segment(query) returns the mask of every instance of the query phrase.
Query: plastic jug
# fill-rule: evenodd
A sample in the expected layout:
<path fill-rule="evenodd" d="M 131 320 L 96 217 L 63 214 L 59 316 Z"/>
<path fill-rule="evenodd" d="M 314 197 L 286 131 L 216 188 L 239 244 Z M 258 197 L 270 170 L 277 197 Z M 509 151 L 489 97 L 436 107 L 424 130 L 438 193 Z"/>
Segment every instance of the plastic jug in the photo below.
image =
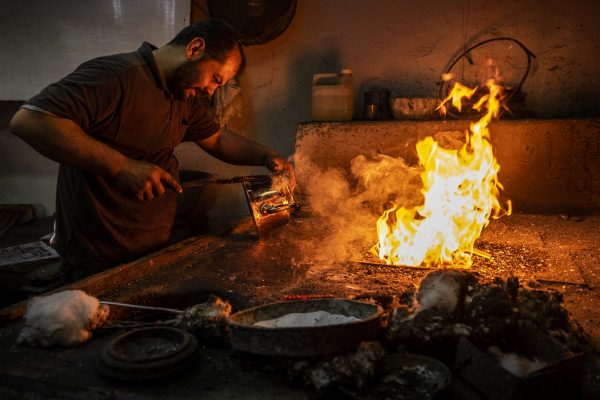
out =
<path fill-rule="evenodd" d="M 350 69 L 343 69 L 340 74 L 332 73 L 321 73 L 313 75 L 312 90 L 311 117 L 313 121 L 348 121 L 352 120 L 354 109 L 354 96 L 352 72 Z"/>

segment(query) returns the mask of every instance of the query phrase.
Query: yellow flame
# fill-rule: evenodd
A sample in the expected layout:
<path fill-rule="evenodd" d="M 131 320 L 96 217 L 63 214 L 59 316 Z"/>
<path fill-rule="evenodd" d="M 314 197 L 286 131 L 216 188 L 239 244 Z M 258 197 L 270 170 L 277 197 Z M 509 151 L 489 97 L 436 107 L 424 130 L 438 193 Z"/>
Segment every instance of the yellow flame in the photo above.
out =
<path fill-rule="evenodd" d="M 456 82 L 451 92 L 447 97 L 438 107 L 442 114 L 445 114 L 447 110 L 445 104 L 450 100 L 453 107 L 455 107 L 459 112 L 462 111 L 462 99 L 465 98 L 470 99 L 477 90 L 477 88 L 471 89 L 457 82 Z"/>
<path fill-rule="evenodd" d="M 395 206 L 385 211 L 377 222 L 378 239 L 378 256 L 389 264 L 397 264 L 413 266 L 426 265 L 448 265 L 467 268 L 471 266 L 474 243 L 491 217 L 495 218 L 511 212 L 510 200 L 503 209 L 499 199 L 502 188 L 496 176 L 500 168 L 493 154 L 488 127 L 493 118 L 497 118 L 502 104 L 503 88 L 490 80 L 485 83 L 489 92 L 476 102 L 473 108 L 479 111 L 486 109 L 485 115 L 477 122 L 472 124 L 466 134 L 466 142 L 460 150 L 444 149 L 430 136 L 417 143 L 417 151 L 423 171 L 421 175 L 423 186 L 424 204 L 411 209 Z M 460 111 L 463 98 L 471 98 L 478 88 L 470 89 L 457 82 L 451 92 L 441 104 L 440 109 L 445 112 L 445 104 L 450 101 Z"/>

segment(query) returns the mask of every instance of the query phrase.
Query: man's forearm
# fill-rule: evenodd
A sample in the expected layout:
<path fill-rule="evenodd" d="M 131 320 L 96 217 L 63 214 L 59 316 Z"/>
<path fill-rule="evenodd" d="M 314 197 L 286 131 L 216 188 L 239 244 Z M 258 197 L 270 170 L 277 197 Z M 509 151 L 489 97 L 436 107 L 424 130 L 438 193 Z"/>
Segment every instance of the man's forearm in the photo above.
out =
<path fill-rule="evenodd" d="M 122 167 L 127 160 L 122 154 L 101 142 L 89 136 L 76 124 L 71 120 L 55 117 L 27 109 L 20 109 L 11 120 L 10 128 L 13 133 L 21 138 L 29 144 L 37 151 L 48 158 L 63 164 L 75 166 L 80 169 L 94 174 L 106 176 L 114 176 Z"/>
<path fill-rule="evenodd" d="M 223 130 L 215 136 L 199 142 L 197 144 L 211 155 L 227 163 L 238 165 L 242 165 L 265 166 L 268 157 L 278 155 L 274 149 L 245 138 L 230 131 Z"/>

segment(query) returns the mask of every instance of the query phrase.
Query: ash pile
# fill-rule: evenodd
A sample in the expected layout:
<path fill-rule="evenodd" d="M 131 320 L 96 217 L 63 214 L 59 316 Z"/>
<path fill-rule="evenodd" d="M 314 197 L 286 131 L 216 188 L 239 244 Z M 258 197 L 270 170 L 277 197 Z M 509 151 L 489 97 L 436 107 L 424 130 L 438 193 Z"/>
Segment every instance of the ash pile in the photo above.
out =
<path fill-rule="evenodd" d="M 382 340 L 378 342 L 363 342 L 355 352 L 326 359 L 295 362 L 289 369 L 291 376 L 314 390 L 321 398 L 382 399 L 551 399 L 600 399 L 600 366 L 597 353 L 587 341 L 581 328 L 570 320 L 567 312 L 563 307 L 560 293 L 521 285 L 516 278 L 483 282 L 474 274 L 456 270 L 436 270 L 425 276 L 417 288 L 389 301 L 385 306 L 387 317 Z"/>

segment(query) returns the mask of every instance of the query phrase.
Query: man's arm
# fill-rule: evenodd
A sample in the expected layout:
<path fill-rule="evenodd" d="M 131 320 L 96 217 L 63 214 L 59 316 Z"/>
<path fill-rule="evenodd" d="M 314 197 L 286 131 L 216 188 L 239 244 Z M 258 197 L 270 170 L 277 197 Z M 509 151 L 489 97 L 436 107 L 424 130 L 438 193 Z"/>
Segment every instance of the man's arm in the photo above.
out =
<path fill-rule="evenodd" d="M 236 165 L 264 166 L 273 171 L 281 171 L 286 170 L 289 176 L 289 181 L 290 189 L 294 189 L 296 183 L 295 178 L 295 173 L 292 164 L 278 154 L 274 149 L 245 138 L 230 131 L 222 129 L 208 138 L 196 142 L 201 148 L 213 156 L 225 162 Z"/>
<path fill-rule="evenodd" d="M 16 135 L 25 141 L 41 154 L 60 163 L 73 166 L 86 172 L 110 178 L 114 180 L 116 186 L 125 193 L 132 195 L 141 201 L 150 199 L 165 192 L 165 184 L 179 193 L 183 190 L 178 182 L 164 170 L 153 164 L 128 158 L 112 148 L 88 135 L 75 123 L 69 119 L 61 118 L 44 113 L 21 108 L 13 117 L 10 124 L 10 130 Z"/>

